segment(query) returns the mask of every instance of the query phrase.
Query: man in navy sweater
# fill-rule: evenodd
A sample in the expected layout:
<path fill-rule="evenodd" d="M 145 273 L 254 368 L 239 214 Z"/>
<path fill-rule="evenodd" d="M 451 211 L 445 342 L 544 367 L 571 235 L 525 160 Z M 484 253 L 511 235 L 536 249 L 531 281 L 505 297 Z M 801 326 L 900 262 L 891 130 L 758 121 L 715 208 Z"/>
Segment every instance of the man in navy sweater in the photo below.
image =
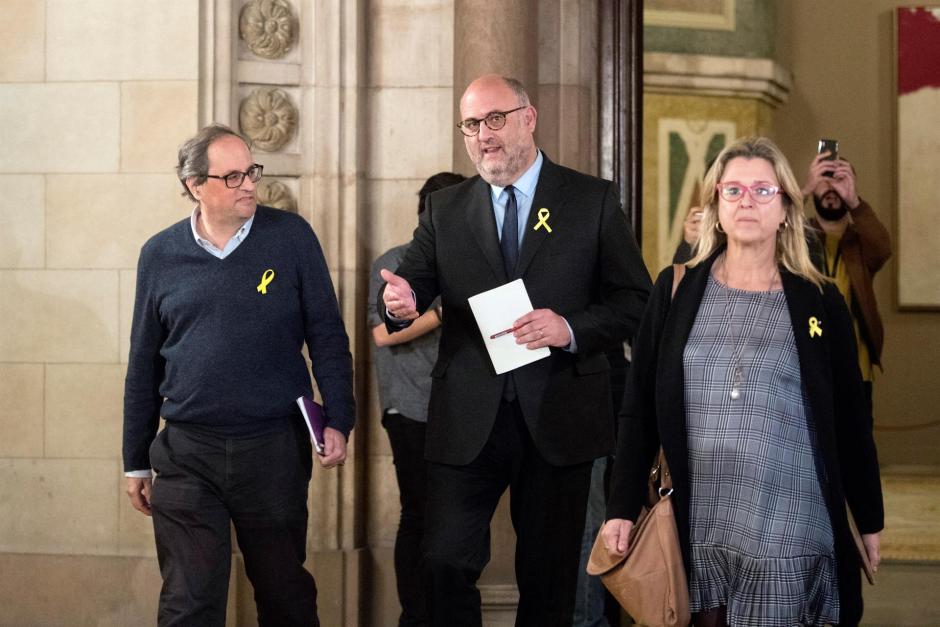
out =
<path fill-rule="evenodd" d="M 176 171 L 187 196 L 198 204 L 191 216 L 151 238 L 141 250 L 126 384 L 123 452 L 128 494 L 135 509 L 152 516 L 162 579 L 158 621 L 160 625 L 224 625 L 230 566 L 230 524 L 234 526 L 255 595 L 259 625 L 317 625 L 315 581 L 304 567 L 307 519 L 307 490 L 312 468 L 311 442 L 295 401 L 301 395 L 312 395 L 311 379 L 301 348 L 306 344 L 326 412 L 325 451 L 317 458 L 326 469 L 343 463 L 355 413 L 348 339 L 320 244 L 308 223 L 297 215 L 257 205 L 254 192 L 263 167 L 254 163 L 246 140 L 227 127 L 213 124 L 182 144 Z M 157 435 L 159 417 L 166 419 L 166 427 Z"/>

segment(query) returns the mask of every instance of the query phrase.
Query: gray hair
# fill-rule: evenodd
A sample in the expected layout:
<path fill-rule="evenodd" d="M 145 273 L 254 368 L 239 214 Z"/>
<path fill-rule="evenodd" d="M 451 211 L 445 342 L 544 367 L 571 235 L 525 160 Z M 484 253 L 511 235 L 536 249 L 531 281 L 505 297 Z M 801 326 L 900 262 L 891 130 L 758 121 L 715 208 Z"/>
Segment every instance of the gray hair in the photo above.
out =
<path fill-rule="evenodd" d="M 518 100 L 518 104 L 521 106 L 530 106 L 530 99 L 522 83 L 517 79 L 510 77 L 502 76 L 501 78 L 514 93 Z"/>
<path fill-rule="evenodd" d="M 184 142 L 179 149 L 176 169 L 178 177 L 184 189 L 183 196 L 189 198 L 195 202 L 199 202 L 192 194 L 186 184 L 187 180 L 194 179 L 195 185 L 201 185 L 206 181 L 209 167 L 208 158 L 208 148 L 215 140 L 227 135 L 238 137 L 250 148 L 251 144 L 247 138 L 229 127 L 219 123 L 214 123 L 203 128 L 195 135 Z"/>

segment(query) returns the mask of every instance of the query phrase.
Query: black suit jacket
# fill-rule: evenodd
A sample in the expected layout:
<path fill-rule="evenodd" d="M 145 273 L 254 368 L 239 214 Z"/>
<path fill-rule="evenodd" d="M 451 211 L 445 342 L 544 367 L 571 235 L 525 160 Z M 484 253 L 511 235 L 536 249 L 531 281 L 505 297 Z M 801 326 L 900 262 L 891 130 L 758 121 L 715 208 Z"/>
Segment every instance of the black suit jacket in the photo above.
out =
<path fill-rule="evenodd" d="M 430 461 L 460 465 L 468 463 L 479 454 L 493 427 L 507 375 L 496 375 L 467 299 L 521 276 L 535 309 L 549 308 L 569 321 L 577 343 L 577 354 L 553 348 L 550 357 L 513 371 L 517 395 L 528 429 L 541 455 L 553 465 L 567 465 L 587 461 L 613 452 L 614 421 L 609 392 L 609 364 L 603 350 L 615 347 L 634 334 L 649 294 L 650 280 L 611 183 L 557 165 L 544 158 L 520 252 L 516 276 L 505 275 L 489 187 L 479 176 L 432 194 L 397 273 L 410 282 L 421 312 L 440 294 L 443 310 L 443 323 L 438 360 L 432 372 L 426 454 Z M 548 208 L 551 231 L 537 226 L 539 208 Z"/>
<path fill-rule="evenodd" d="M 802 382 L 808 398 L 827 479 L 822 487 L 834 533 L 840 593 L 840 624 L 856 624 L 861 616 L 860 572 L 858 559 L 848 527 L 845 502 L 850 504 L 861 533 L 875 533 L 883 528 L 883 505 L 878 461 L 872 433 L 872 417 L 862 385 L 852 321 L 844 301 L 834 284 L 826 284 L 822 291 L 810 282 L 780 269 L 799 359 Z M 636 519 L 646 498 L 647 477 L 658 447 L 662 446 L 672 475 L 678 531 L 687 569 L 689 565 L 689 496 L 688 445 L 684 399 L 683 351 L 693 326 L 716 253 L 706 262 L 688 270 L 671 300 L 673 270 L 670 266 L 658 277 L 633 348 L 630 391 L 621 413 L 617 457 L 612 476 L 607 518 Z M 811 316 L 816 318 L 823 335 L 809 335 Z"/>

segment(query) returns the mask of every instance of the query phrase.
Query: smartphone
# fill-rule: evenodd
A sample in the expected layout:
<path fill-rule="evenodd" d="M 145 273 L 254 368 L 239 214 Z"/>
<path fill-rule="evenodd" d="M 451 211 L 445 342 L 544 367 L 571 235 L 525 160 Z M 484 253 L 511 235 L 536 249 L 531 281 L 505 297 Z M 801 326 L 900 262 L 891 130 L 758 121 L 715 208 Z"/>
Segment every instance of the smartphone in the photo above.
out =
<path fill-rule="evenodd" d="M 818 154 L 830 153 L 823 160 L 834 160 L 838 158 L 838 141 L 833 139 L 819 139 L 817 150 Z M 822 174 L 827 177 L 833 177 L 833 171 L 827 171 Z"/>

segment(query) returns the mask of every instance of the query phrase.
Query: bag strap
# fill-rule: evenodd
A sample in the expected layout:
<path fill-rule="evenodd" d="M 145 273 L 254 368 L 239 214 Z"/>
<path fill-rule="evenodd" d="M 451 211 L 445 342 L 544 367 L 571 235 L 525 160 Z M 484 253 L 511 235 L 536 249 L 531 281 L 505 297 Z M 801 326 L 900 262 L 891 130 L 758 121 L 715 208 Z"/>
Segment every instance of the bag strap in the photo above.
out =
<path fill-rule="evenodd" d="M 671 476 L 667 462 L 662 447 L 660 447 L 655 468 L 659 473 L 658 488 L 667 491 L 672 489 L 672 483 Z"/>
<path fill-rule="evenodd" d="M 671 474 L 662 447 L 660 447 L 656 461 L 650 473 L 649 484 L 649 489 L 650 503 L 654 503 L 664 496 L 668 495 L 672 490 L 672 485 Z M 673 264 L 674 271 L 671 298 L 675 295 L 677 289 L 684 276 L 686 268 L 685 264 Z"/>

